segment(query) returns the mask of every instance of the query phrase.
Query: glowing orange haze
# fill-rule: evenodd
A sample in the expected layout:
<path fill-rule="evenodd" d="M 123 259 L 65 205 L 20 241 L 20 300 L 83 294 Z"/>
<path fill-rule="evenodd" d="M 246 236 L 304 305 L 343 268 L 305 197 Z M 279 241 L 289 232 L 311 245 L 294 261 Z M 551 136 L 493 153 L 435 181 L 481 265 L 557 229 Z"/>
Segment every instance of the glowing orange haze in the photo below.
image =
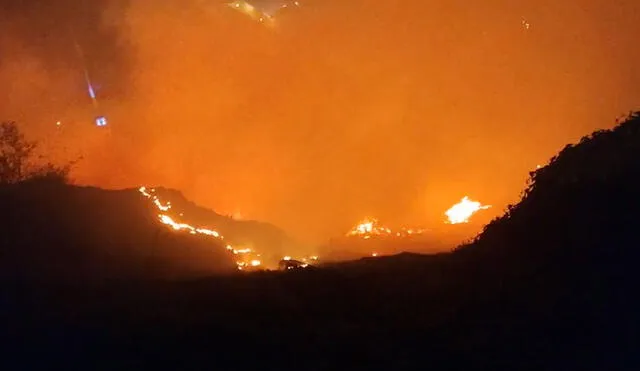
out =
<path fill-rule="evenodd" d="M 640 14 L 637 0 L 617 1 L 615 6 L 606 0 L 562 1 L 484 1 L 308 0 L 301 8 L 282 17 L 273 31 L 214 1 L 186 1 L 135 1 L 125 10 L 114 7 L 103 11 L 103 21 L 122 42 L 109 53 L 101 43 L 84 43 L 85 53 L 95 61 L 89 66 L 102 84 L 112 83 L 123 88 L 117 92 L 104 88 L 100 103 L 111 124 L 110 137 L 91 125 L 94 113 L 82 87 L 81 68 L 74 62 L 52 65 L 57 57 L 31 51 L 29 39 L 9 36 L 20 24 L 4 23 L 0 38 L 0 85 L 10 93 L 0 91 L 0 117 L 28 123 L 31 133 L 53 145 L 67 147 L 67 155 L 82 152 L 85 157 L 74 174 L 79 182 L 114 188 L 154 184 L 177 188 L 197 202 L 224 213 L 273 222 L 303 240 L 317 242 L 342 233 L 367 214 L 397 225 L 436 225 L 444 222 L 444 212 L 466 194 L 494 207 L 482 213 L 484 221 L 503 210 L 507 203 L 516 201 L 529 171 L 552 156 L 566 143 L 614 121 L 616 117 L 637 107 L 640 100 L 640 51 L 635 44 L 640 33 Z M 74 47 L 61 41 L 59 48 Z"/>

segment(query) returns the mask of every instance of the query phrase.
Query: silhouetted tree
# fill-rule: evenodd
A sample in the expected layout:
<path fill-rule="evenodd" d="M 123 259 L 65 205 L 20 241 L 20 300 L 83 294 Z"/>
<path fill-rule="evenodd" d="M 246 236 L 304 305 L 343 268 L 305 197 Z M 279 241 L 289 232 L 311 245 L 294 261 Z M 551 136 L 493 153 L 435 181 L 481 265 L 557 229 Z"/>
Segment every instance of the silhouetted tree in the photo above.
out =
<path fill-rule="evenodd" d="M 48 162 L 43 164 L 36 164 L 34 151 L 37 147 L 37 142 L 27 140 L 15 122 L 2 122 L 0 125 L 0 184 L 10 184 L 32 179 L 43 179 L 63 182 L 67 182 L 72 163 L 62 166 L 58 166 Z"/>

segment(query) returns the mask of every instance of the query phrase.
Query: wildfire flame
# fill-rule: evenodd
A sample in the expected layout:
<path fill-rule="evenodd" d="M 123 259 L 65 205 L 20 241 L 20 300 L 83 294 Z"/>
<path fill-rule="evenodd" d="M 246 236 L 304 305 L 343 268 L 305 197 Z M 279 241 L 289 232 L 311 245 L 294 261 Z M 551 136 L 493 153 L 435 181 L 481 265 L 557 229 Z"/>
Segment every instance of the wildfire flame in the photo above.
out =
<path fill-rule="evenodd" d="M 144 186 L 139 188 L 139 192 L 146 198 L 150 199 L 156 208 L 163 213 L 158 214 L 158 220 L 163 224 L 171 228 L 176 231 L 185 231 L 195 235 L 202 235 L 214 238 L 220 241 L 224 240 L 224 238 L 218 231 L 206 228 L 196 227 L 186 223 L 177 222 L 174 218 L 164 212 L 171 210 L 172 208 L 171 202 L 163 203 L 155 193 L 155 189 L 148 189 Z M 236 260 L 236 264 L 239 270 L 241 270 L 248 266 L 257 267 L 261 265 L 261 261 L 256 259 L 251 259 L 249 256 L 254 250 L 246 248 L 242 249 L 236 249 L 231 245 L 227 244 L 225 248 L 237 256 L 240 255 Z M 180 213 L 180 217 L 184 214 Z"/>
<path fill-rule="evenodd" d="M 479 202 L 470 200 L 466 195 L 460 202 L 454 205 L 449 209 L 445 213 L 448 219 L 448 223 L 453 224 L 468 223 L 471 217 L 476 213 L 481 210 L 489 209 L 492 205 L 483 205 Z"/>
<path fill-rule="evenodd" d="M 426 230 L 422 229 L 412 229 L 404 228 L 394 231 L 387 227 L 380 225 L 377 219 L 371 218 L 366 218 L 349 231 L 345 236 L 358 236 L 364 239 L 368 239 L 375 235 L 378 236 L 391 236 L 402 237 L 425 234 Z"/>
<path fill-rule="evenodd" d="M 371 235 L 391 234 L 392 233 L 390 229 L 385 227 L 380 226 L 377 220 L 372 218 L 366 218 L 358 224 L 350 231 L 347 234 L 347 236 L 362 236 L 366 238 Z"/>
<path fill-rule="evenodd" d="M 158 218 L 159 222 L 176 231 L 184 231 L 194 235 L 201 235 L 213 238 L 220 242 L 225 239 L 218 231 L 201 227 L 196 227 L 186 223 L 178 222 L 171 216 L 165 213 L 173 208 L 170 202 L 163 203 L 156 194 L 155 188 L 149 189 L 143 186 L 138 189 L 144 197 L 152 201 L 153 205 L 162 213 L 158 214 Z M 251 268 L 255 269 L 263 266 L 262 260 L 256 258 L 262 256 L 250 248 L 236 248 L 230 244 L 226 244 L 225 248 L 234 255 L 238 270 L 243 270 L 247 268 Z M 313 256 L 309 258 L 303 258 L 302 261 L 306 261 L 310 260 L 315 261 L 319 260 L 317 256 Z M 289 260 L 292 258 L 286 255 L 285 260 Z M 184 216 L 183 213 L 179 213 L 179 216 Z M 303 266 L 306 267 L 308 263 Z"/>
<path fill-rule="evenodd" d="M 201 235 L 216 239 L 221 242 L 225 239 L 217 230 L 201 227 L 196 227 L 184 222 L 179 222 L 166 213 L 174 208 L 170 202 L 163 203 L 155 193 L 155 189 L 148 189 L 144 186 L 139 188 L 139 192 L 146 198 L 161 212 L 158 216 L 159 222 L 176 231 L 184 231 L 196 235 Z M 403 228 L 397 231 L 393 231 L 389 228 L 379 224 L 378 220 L 371 218 L 366 218 L 348 232 L 346 236 L 355 236 L 365 239 L 369 239 L 373 236 L 387 236 L 402 237 L 425 234 L 425 229 L 411 229 Z M 492 205 L 483 205 L 479 202 L 470 200 L 466 195 L 461 201 L 450 208 L 445 213 L 450 224 L 468 223 L 471 217 L 480 210 L 488 209 Z M 224 248 L 233 254 L 238 269 L 243 270 L 247 268 L 255 269 L 263 266 L 263 262 L 258 258 L 262 255 L 250 248 L 235 247 L 227 243 Z M 310 261 L 315 262 L 319 260 L 317 255 L 300 259 L 303 267 L 307 267 Z M 293 257 L 286 255 L 281 260 L 290 261 Z M 374 251 L 371 256 L 376 257 L 380 255 Z M 180 217 L 184 217 L 183 213 L 179 213 Z"/>

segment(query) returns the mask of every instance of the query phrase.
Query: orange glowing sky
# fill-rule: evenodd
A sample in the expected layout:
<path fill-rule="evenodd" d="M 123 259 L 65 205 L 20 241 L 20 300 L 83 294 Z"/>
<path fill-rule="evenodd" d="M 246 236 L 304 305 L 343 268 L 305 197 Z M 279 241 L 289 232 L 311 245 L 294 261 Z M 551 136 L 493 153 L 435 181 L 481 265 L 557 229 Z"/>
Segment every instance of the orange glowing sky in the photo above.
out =
<path fill-rule="evenodd" d="M 308 0 L 298 9 L 282 15 L 275 30 L 267 29 L 216 1 L 111 1 L 47 0 L 33 6 L 10 0 L 0 6 L 0 117 L 18 121 L 59 156 L 84 155 L 74 174 L 77 182 L 114 188 L 156 184 L 177 188 L 195 201 L 222 212 L 273 222 L 305 241 L 317 241 L 342 233 L 368 214 L 393 224 L 432 225 L 443 223 L 445 210 L 465 196 L 493 205 L 486 217 L 499 213 L 507 203 L 516 201 L 530 170 L 545 162 L 566 144 L 595 129 L 614 126 L 615 118 L 640 107 L 640 51 L 636 42 L 640 31 L 640 4 L 635 0 L 530 1 Z M 83 87 L 83 66 L 75 53 L 70 28 L 86 53 L 86 66 L 99 90 L 100 113 L 110 118 L 110 134 L 93 127 L 94 111 Z"/>

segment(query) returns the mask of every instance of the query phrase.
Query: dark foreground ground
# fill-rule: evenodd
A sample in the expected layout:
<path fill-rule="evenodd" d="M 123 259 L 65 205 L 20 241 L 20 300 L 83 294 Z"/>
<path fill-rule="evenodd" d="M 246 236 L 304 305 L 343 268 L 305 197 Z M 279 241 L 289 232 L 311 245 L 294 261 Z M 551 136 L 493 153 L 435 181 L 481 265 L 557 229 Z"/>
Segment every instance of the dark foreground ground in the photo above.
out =
<path fill-rule="evenodd" d="M 636 275 L 612 271 L 574 277 L 552 269 L 506 280 L 493 276 L 487 271 L 470 271 L 463 260 L 449 256 L 431 257 L 405 255 L 352 266 L 287 273 L 260 273 L 239 277 L 219 277 L 189 282 L 113 282 L 97 286 L 4 283 L 0 297 L 4 369 L 173 369 L 281 369 L 304 370 L 361 369 L 389 369 L 632 370 L 640 366 L 637 350 L 639 328 L 635 292 Z"/>

